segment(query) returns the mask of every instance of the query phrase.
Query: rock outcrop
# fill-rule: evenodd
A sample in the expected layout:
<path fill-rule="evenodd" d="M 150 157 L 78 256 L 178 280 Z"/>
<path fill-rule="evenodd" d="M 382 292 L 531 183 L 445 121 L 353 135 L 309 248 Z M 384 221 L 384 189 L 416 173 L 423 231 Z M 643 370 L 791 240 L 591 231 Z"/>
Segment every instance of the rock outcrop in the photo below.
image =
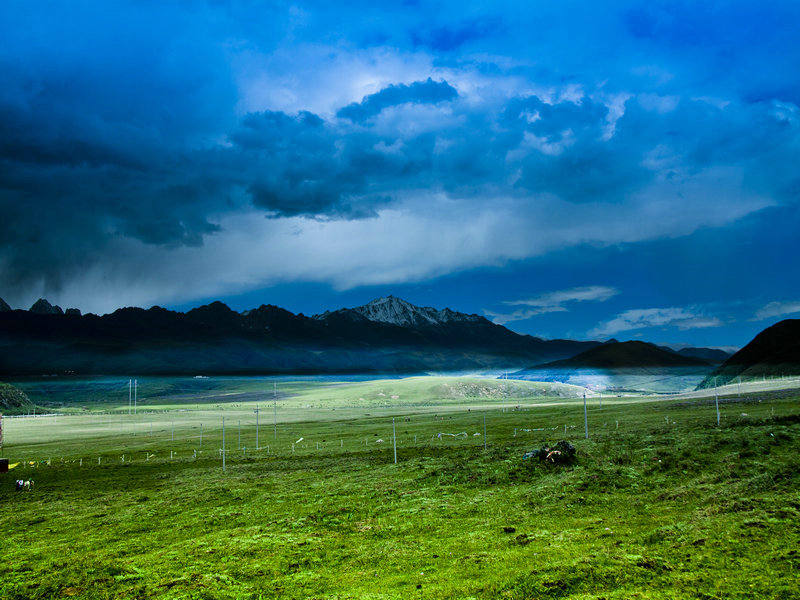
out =
<path fill-rule="evenodd" d="M 64 311 L 58 305 L 52 306 L 46 299 L 40 298 L 37 302 L 33 304 L 29 311 L 30 312 L 38 314 L 46 314 L 63 315 Z"/>

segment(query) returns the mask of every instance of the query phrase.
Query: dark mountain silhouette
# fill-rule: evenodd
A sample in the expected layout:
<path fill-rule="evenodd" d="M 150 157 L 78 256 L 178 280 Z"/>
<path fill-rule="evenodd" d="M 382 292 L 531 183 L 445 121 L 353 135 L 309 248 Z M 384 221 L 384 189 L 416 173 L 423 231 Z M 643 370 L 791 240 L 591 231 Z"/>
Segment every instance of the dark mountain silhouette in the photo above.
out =
<path fill-rule="evenodd" d="M 698 358 L 715 364 L 723 363 L 726 360 L 732 356 L 730 353 L 719 349 L 711 348 L 702 348 L 688 347 L 677 350 L 677 354 L 688 357 Z"/>
<path fill-rule="evenodd" d="M 739 377 L 745 379 L 800 374 L 800 319 L 786 319 L 762 331 L 749 343 L 709 374 L 698 388 L 712 387 L 716 384 L 723 385 Z"/>
<path fill-rule="evenodd" d="M 47 300 L 41 298 L 30 307 L 30 312 L 34 313 L 43 314 L 64 314 L 62 309 L 58 305 L 54 306 L 50 304 Z"/>
<path fill-rule="evenodd" d="M 679 367 L 708 366 L 708 362 L 698 358 L 683 356 L 672 351 L 663 349 L 653 344 L 640 341 L 628 341 L 607 344 L 587 350 L 573 357 L 531 367 L 531 369 L 563 369 L 581 368 L 604 369 L 621 369 L 663 367 Z"/>
<path fill-rule="evenodd" d="M 103 316 L 58 313 L 46 300 L 37 301 L 37 311 L 14 310 L 0 313 L 0 373 L 17 375 L 67 372 L 82 373 L 225 374 L 339 372 L 413 372 L 502 368 L 568 357 L 600 344 L 567 340 L 548 340 L 517 334 L 478 315 L 468 315 L 447 309 L 420 308 L 390 295 L 358 308 L 344 309 L 309 317 L 267 304 L 240 314 L 219 301 L 182 313 L 159 308 L 123 308 Z"/>
<path fill-rule="evenodd" d="M 12 310 L 10 306 L 1 298 L 0 299 L 0 312 L 8 312 Z"/>
<path fill-rule="evenodd" d="M 617 342 L 612 341 L 583 352 L 573 357 L 541 364 L 513 373 L 511 377 L 542 381 L 554 381 L 614 392 L 670 393 L 691 388 L 712 368 L 709 363 L 700 359 L 682 356 L 671 349 L 640 341 Z"/>

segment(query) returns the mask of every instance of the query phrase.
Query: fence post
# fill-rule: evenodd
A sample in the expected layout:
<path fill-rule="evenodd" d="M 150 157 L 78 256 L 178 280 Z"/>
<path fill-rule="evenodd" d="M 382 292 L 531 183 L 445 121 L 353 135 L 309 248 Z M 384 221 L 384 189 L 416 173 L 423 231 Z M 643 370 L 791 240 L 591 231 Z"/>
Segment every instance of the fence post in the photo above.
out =
<path fill-rule="evenodd" d="M 584 412 L 585 435 L 585 439 L 589 439 L 588 424 L 587 406 L 586 401 L 586 395 L 584 392 L 583 396 Z"/>

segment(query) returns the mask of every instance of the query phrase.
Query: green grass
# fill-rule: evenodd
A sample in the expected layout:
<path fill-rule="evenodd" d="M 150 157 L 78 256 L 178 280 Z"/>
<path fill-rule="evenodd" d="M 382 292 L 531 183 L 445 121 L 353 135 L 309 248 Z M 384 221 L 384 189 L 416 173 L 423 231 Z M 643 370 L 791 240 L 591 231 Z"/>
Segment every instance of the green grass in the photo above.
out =
<path fill-rule="evenodd" d="M 589 440 L 584 439 L 582 399 L 574 388 L 533 386 L 513 392 L 480 380 L 417 378 L 335 385 L 328 383 L 285 383 L 279 405 L 278 440 L 273 439 L 271 404 L 263 405 L 260 451 L 254 451 L 253 400 L 201 403 L 195 410 L 165 393 L 149 414 L 127 417 L 127 390 L 123 409 L 111 415 L 92 412 L 116 408 L 95 398 L 94 409 L 69 416 L 6 420 L 6 457 L 33 462 L 0 477 L 0 598 L 682 598 L 797 598 L 800 543 L 799 441 L 800 408 L 795 391 L 722 398 L 719 429 L 713 399 L 615 398 L 589 401 Z M 576 464 L 560 467 L 520 460 L 523 452 L 566 437 L 579 449 Z M 34 492 L 15 493 L 12 479 L 33 477 Z M 226 473 L 220 457 L 222 415 L 226 420 Z M 399 464 L 394 464 L 391 418 L 395 418 Z M 200 421 L 204 424 L 203 449 L 196 456 Z M 238 419 L 247 453 L 238 449 Z M 488 434 L 486 451 L 482 431 L 484 414 Z M 464 431 L 468 437 L 438 436 Z"/>

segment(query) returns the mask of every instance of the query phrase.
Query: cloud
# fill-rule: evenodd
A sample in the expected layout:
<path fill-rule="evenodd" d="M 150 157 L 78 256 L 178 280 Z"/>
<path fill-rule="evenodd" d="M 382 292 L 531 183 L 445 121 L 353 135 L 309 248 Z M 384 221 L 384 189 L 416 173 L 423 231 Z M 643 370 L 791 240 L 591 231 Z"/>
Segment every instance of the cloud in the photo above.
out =
<path fill-rule="evenodd" d="M 582 245 L 608 246 L 684 236 L 704 228 L 723 228 L 767 206 L 796 205 L 800 186 L 793 158 L 800 152 L 800 87 L 786 75 L 797 61 L 796 27 L 799 8 L 792 3 L 741 3 L 712 20 L 713 7 L 657 2 L 633 9 L 625 2 L 610 7 L 567 3 L 534 3 L 521 10 L 474 8 L 466 19 L 461 5 L 445 3 L 434 14 L 377 4 L 265 7 L 205 2 L 196 11 L 177 5 L 142 6 L 127 2 L 115 7 L 10 5 L 4 15 L 0 73 L 0 285 L 29 304 L 40 295 L 73 297 L 69 304 L 84 306 L 78 295 L 104 297 L 119 271 L 143 302 L 199 295 L 204 281 L 221 278 L 215 289 L 254 289 L 283 279 L 329 282 L 338 289 L 380 282 L 402 283 L 483 266 L 496 266 Z M 177 289 L 175 272 L 207 264 L 203 277 L 189 277 Z M 525 312 L 563 307 L 558 304 L 520 305 Z M 264 257 L 283 256 L 283 247 L 293 251 L 282 264 Z"/>
<path fill-rule="evenodd" d="M 599 324 L 588 333 L 593 337 L 605 337 L 625 331 L 657 327 L 662 328 L 676 328 L 682 331 L 700 328 L 718 327 L 724 324 L 719 318 L 702 315 L 683 308 L 669 308 L 635 309 L 622 312 L 612 319 Z"/>
<path fill-rule="evenodd" d="M 493 16 L 465 20 L 456 25 L 428 28 L 421 28 L 410 33 L 414 45 L 422 45 L 437 51 L 452 51 L 460 49 L 471 42 L 501 35 L 506 29 L 502 19 Z"/>
<path fill-rule="evenodd" d="M 556 312 L 566 312 L 570 309 L 563 305 L 568 303 L 589 301 L 596 302 L 603 302 L 620 293 L 616 288 L 605 286 L 584 286 L 564 290 L 549 292 L 525 299 L 502 302 L 509 306 L 524 306 L 529 308 L 519 309 L 510 313 L 501 313 L 487 310 L 483 311 L 494 323 L 502 325 L 515 321 L 525 320 L 537 315 Z"/>
<path fill-rule="evenodd" d="M 369 95 L 363 98 L 360 103 L 352 103 L 340 109 L 337 113 L 337 117 L 349 119 L 354 122 L 362 122 L 379 114 L 386 108 L 403 104 L 435 104 L 454 100 L 458 95 L 457 91 L 445 81 L 435 82 L 430 78 L 425 81 L 418 81 L 409 85 L 403 84 L 391 85 L 374 94 Z"/>
<path fill-rule="evenodd" d="M 519 300 L 502 302 L 509 306 L 523 305 L 540 308 L 548 308 L 560 306 L 568 302 L 574 302 L 591 301 L 600 302 L 605 301 L 618 294 L 619 292 L 616 288 L 607 286 L 584 286 L 541 294 L 530 298 Z"/>
<path fill-rule="evenodd" d="M 784 302 L 771 302 L 760 309 L 756 312 L 754 320 L 758 321 L 781 316 L 800 312 L 800 301 L 786 301 Z"/>

